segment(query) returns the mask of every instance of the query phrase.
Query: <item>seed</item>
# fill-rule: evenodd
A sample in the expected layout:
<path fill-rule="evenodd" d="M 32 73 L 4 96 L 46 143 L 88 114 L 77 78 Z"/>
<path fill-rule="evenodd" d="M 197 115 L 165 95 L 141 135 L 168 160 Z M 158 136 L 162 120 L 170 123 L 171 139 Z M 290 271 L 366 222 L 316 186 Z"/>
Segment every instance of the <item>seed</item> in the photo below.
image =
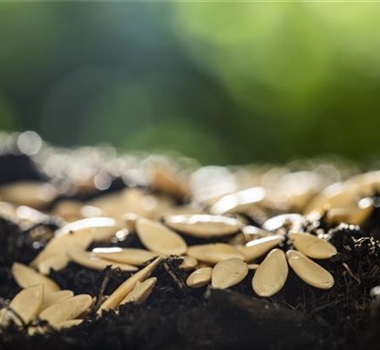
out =
<path fill-rule="evenodd" d="M 185 270 L 185 271 L 194 269 L 195 268 L 198 266 L 198 262 L 195 258 L 188 256 L 182 256 L 183 261 L 180 265 L 179 268 Z"/>
<path fill-rule="evenodd" d="M 332 275 L 326 270 L 322 267 L 310 259 L 300 252 L 293 250 L 288 250 L 287 255 L 288 261 L 294 272 L 305 282 L 314 287 L 322 289 L 329 289 L 333 287 L 334 283 L 334 279 Z"/>
<path fill-rule="evenodd" d="M 161 224 L 150 220 L 141 218 L 137 223 L 137 232 L 140 239 L 144 246 L 150 250 L 157 253 L 167 255 L 181 255 L 185 253 L 187 249 L 186 243 L 183 238 L 173 231 Z"/>
<path fill-rule="evenodd" d="M 264 199 L 265 195 L 265 190 L 260 187 L 255 187 L 224 196 L 214 204 L 210 210 L 210 212 L 214 214 L 221 215 L 235 213 L 244 213 L 248 209 L 254 205 L 260 202 Z"/>
<path fill-rule="evenodd" d="M 301 229 L 301 228 L 303 221 L 303 216 L 299 214 L 283 214 L 271 218 L 265 222 L 262 226 L 264 230 L 271 231 L 275 231 L 281 228 L 285 227 L 289 227 L 296 231 Z"/>
<path fill-rule="evenodd" d="M 120 263 L 126 264 L 137 265 L 137 266 L 144 265 L 148 261 L 158 256 L 157 254 L 143 249 L 133 248 L 124 248 L 112 247 L 110 248 L 97 248 L 93 249 L 93 253 L 97 256 L 101 258 Z"/>
<path fill-rule="evenodd" d="M 72 320 L 65 321 L 58 323 L 52 324 L 53 328 L 57 329 L 58 330 L 68 328 L 72 328 L 70 327 L 76 326 L 82 323 L 84 321 L 80 319 L 74 319 Z"/>
<path fill-rule="evenodd" d="M 174 215 L 165 217 L 164 222 L 171 228 L 196 237 L 206 238 L 230 235 L 240 230 L 243 226 L 242 222 L 236 219 L 223 216 L 201 214 L 197 215 L 187 214 L 189 215 Z"/>
<path fill-rule="evenodd" d="M 52 305 L 40 313 L 39 317 L 41 320 L 45 320 L 52 324 L 59 324 L 59 323 L 75 319 L 81 315 L 85 312 L 91 307 L 92 303 L 92 297 L 86 294 L 82 294 L 61 301 Z"/>
<path fill-rule="evenodd" d="M 129 232 L 135 232 L 136 230 L 136 225 L 138 218 L 139 218 L 137 214 L 133 213 L 127 213 L 123 215 L 123 219 L 125 227 Z"/>
<path fill-rule="evenodd" d="M 156 259 L 144 268 L 137 272 L 129 278 L 116 289 L 107 300 L 103 303 L 98 311 L 98 314 L 101 314 L 102 310 L 115 309 L 126 296 L 132 291 L 135 286 L 137 282 L 141 282 L 147 279 L 150 275 L 155 269 L 161 261 L 162 259 L 161 257 L 157 257 Z"/>
<path fill-rule="evenodd" d="M 54 304 L 74 296 L 74 293 L 70 290 L 62 290 L 60 291 L 48 293 L 45 294 L 41 310 L 44 310 Z"/>
<path fill-rule="evenodd" d="M 9 307 L 17 313 L 23 320 L 26 324 L 29 322 L 40 312 L 44 297 L 44 288 L 42 284 L 38 284 L 24 289 L 16 295 L 10 303 Z M 19 323 L 16 317 L 11 317 L 18 323 Z"/>
<path fill-rule="evenodd" d="M 247 265 L 243 260 L 235 258 L 219 261 L 215 266 L 212 273 L 212 285 L 214 288 L 225 289 L 235 285 L 241 282 L 245 278 L 248 273 L 248 269 Z"/>
<path fill-rule="evenodd" d="M 264 297 L 268 297 L 272 296 L 278 292 L 282 289 L 286 281 L 288 274 L 288 267 L 286 259 L 285 254 L 282 250 L 278 249 L 274 249 L 268 254 L 264 260 L 257 269 L 254 276 L 252 280 L 252 286 L 255 293 L 260 296 Z"/>
<path fill-rule="evenodd" d="M 55 270 L 56 271 L 60 271 L 64 269 L 67 265 L 69 261 L 68 257 L 64 254 L 58 254 L 60 255 L 52 256 L 40 262 L 37 266 L 38 269 L 41 274 L 47 275 L 49 274 L 51 269 Z"/>
<path fill-rule="evenodd" d="M 93 217 L 79 220 L 68 224 L 60 229 L 58 234 L 66 234 L 72 232 L 76 233 L 76 232 L 84 230 L 89 230 L 92 237 L 92 240 L 96 242 L 107 241 L 114 236 L 115 233 L 121 228 L 117 221 L 112 218 L 108 217 Z"/>
<path fill-rule="evenodd" d="M 28 181 L 21 181 L 10 184 L 4 185 L 0 187 L 0 194 L 3 201 L 10 202 L 19 205 L 23 205 L 28 206 L 34 208 L 40 208 L 45 206 L 53 200 L 57 193 L 53 186 L 51 184 L 38 182 Z"/>
<path fill-rule="evenodd" d="M 151 293 L 157 281 L 157 277 L 153 277 L 148 279 L 143 282 L 138 281 L 132 291 L 121 301 L 120 305 L 131 302 L 140 303 L 144 302 L 147 299 Z"/>
<path fill-rule="evenodd" d="M 327 210 L 326 220 L 330 223 L 339 223 L 344 222 L 353 225 L 360 225 L 367 220 L 373 211 L 373 206 L 369 205 L 365 207 L 333 208 Z"/>
<path fill-rule="evenodd" d="M 12 266 L 12 273 L 15 280 L 20 287 L 25 288 L 38 284 L 44 284 L 44 289 L 46 293 L 51 292 L 58 291 L 60 288 L 54 281 L 43 275 L 38 273 L 33 269 L 29 267 L 19 263 L 14 263 Z"/>
<path fill-rule="evenodd" d="M 244 256 L 240 253 L 233 247 L 227 244 L 223 243 L 211 243 L 213 244 L 196 245 L 189 247 L 187 252 L 188 256 L 194 257 L 196 259 L 203 262 L 214 264 L 218 263 L 220 261 L 225 260 L 231 258 L 239 258 L 244 260 Z"/>
<path fill-rule="evenodd" d="M 325 240 L 309 234 L 305 233 L 292 233 L 288 236 L 293 242 L 294 247 L 299 251 L 309 257 L 316 259 L 327 259 L 337 254 L 337 250 L 332 244 Z"/>
<path fill-rule="evenodd" d="M 255 239 L 267 237 L 273 235 L 273 232 L 267 231 L 251 225 L 250 225 L 243 227 L 242 231 L 247 242 Z"/>
<path fill-rule="evenodd" d="M 186 281 L 187 286 L 191 288 L 200 288 L 205 286 L 210 283 L 212 276 L 212 270 L 214 270 L 210 267 L 203 267 L 195 271 L 190 274 Z"/>
<path fill-rule="evenodd" d="M 38 266 L 41 262 L 56 256 L 62 255 L 66 255 L 66 251 L 73 248 L 78 249 L 85 250 L 91 244 L 92 240 L 92 234 L 90 229 L 84 229 L 79 231 L 71 233 L 62 232 L 58 231 L 55 235 L 49 242 L 46 246 L 31 263 L 32 266 Z"/>
<path fill-rule="evenodd" d="M 244 246 L 237 247 L 240 253 L 244 256 L 246 261 L 250 261 L 255 259 L 263 255 L 281 243 L 284 239 L 284 237 L 279 235 L 274 235 L 262 238 L 254 240 L 249 242 Z"/>
<path fill-rule="evenodd" d="M 101 271 L 105 269 L 106 267 L 111 265 L 111 268 L 119 268 L 123 271 L 136 271 L 137 269 L 136 267 L 131 265 L 118 263 L 113 262 L 98 258 L 97 256 L 91 253 L 83 251 L 77 250 L 72 249 L 67 251 L 67 255 L 71 260 L 80 265 L 88 268 Z"/>

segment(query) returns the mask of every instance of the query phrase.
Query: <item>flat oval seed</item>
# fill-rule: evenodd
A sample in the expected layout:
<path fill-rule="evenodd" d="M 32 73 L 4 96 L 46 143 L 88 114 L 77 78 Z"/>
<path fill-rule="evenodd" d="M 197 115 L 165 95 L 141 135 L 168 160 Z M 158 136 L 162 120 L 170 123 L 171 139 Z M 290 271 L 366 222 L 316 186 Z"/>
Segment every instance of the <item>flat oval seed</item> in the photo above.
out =
<path fill-rule="evenodd" d="M 314 287 L 321 289 L 329 289 L 333 287 L 334 283 L 334 279 L 332 275 L 326 270 L 322 267 L 310 259 L 300 252 L 293 250 L 289 250 L 287 253 L 287 257 L 289 264 L 292 268 L 295 273 L 305 282 Z"/>
<path fill-rule="evenodd" d="M 105 269 L 106 267 L 111 265 L 111 268 L 119 268 L 123 271 L 136 271 L 137 267 L 131 265 L 118 263 L 113 262 L 101 259 L 97 257 L 93 254 L 88 252 L 77 250 L 70 250 L 66 253 L 71 260 L 80 265 L 88 268 L 101 271 Z"/>
<path fill-rule="evenodd" d="M 182 256 L 183 261 L 180 265 L 179 268 L 185 270 L 185 271 L 193 269 L 197 267 L 198 266 L 198 262 L 195 258 L 188 256 Z"/>
<path fill-rule="evenodd" d="M 26 324 L 33 319 L 39 312 L 42 306 L 43 301 L 44 297 L 44 289 L 42 284 L 38 285 L 32 286 L 24 289 L 15 296 L 11 302 L 9 306 L 12 310 L 16 311 L 19 316 L 23 319 Z"/>
<path fill-rule="evenodd" d="M 68 257 L 64 254 L 57 254 L 56 256 L 52 256 L 38 263 L 37 268 L 41 274 L 47 275 L 49 274 L 51 269 L 55 270 L 56 271 L 60 271 L 64 269 L 67 265 L 69 261 Z"/>
<path fill-rule="evenodd" d="M 200 288 L 205 286 L 210 283 L 212 276 L 212 270 L 214 270 L 210 267 L 204 267 L 195 271 L 190 274 L 186 281 L 187 286 L 191 288 Z"/>
<path fill-rule="evenodd" d="M 56 292 L 46 293 L 44 297 L 41 309 L 41 311 L 47 308 L 56 303 L 74 296 L 74 295 L 73 291 L 69 290 L 62 290 Z"/>
<path fill-rule="evenodd" d="M 304 233 L 292 233 L 288 236 L 293 242 L 294 247 L 299 251 L 309 257 L 316 259 L 327 259 L 337 254 L 337 250 L 332 244 L 327 241 L 312 235 Z"/>
<path fill-rule="evenodd" d="M 147 279 L 150 275 L 155 269 L 163 258 L 159 257 L 152 262 L 144 268 L 137 272 L 129 278 L 116 289 L 107 300 L 103 303 L 98 311 L 98 314 L 101 314 L 102 310 L 115 309 L 126 296 L 132 291 L 135 286 L 137 282 L 141 282 Z"/>
<path fill-rule="evenodd" d="M 43 275 L 38 273 L 33 269 L 29 267 L 19 263 L 14 263 L 12 266 L 12 273 L 15 280 L 20 287 L 25 288 L 38 284 L 44 284 L 44 289 L 46 293 L 51 292 L 58 291 L 60 288 L 54 281 Z"/>
<path fill-rule="evenodd" d="M 158 256 L 158 254 L 143 249 L 133 248 L 124 248 L 112 247 L 110 248 L 95 248 L 92 252 L 97 256 L 101 258 L 120 263 L 135 265 L 139 266 L 144 264 L 148 261 Z"/>
<path fill-rule="evenodd" d="M 166 225 L 173 229 L 196 237 L 205 238 L 215 237 L 229 235 L 237 232 L 243 227 L 243 223 L 239 220 L 223 216 L 215 215 L 197 214 L 193 215 L 189 214 L 183 215 L 173 215 L 165 217 L 164 222 L 165 220 Z"/>
<path fill-rule="evenodd" d="M 141 303 L 143 302 L 148 298 L 152 291 L 157 281 L 157 277 L 153 277 L 148 279 L 143 282 L 138 281 L 132 291 L 121 301 L 120 305 L 122 305 L 129 302 Z"/>
<path fill-rule="evenodd" d="M 244 246 L 237 247 L 240 253 L 242 253 L 246 260 L 246 261 L 250 261 L 255 259 L 265 254 L 272 249 L 280 244 L 284 240 L 284 236 L 275 235 L 270 236 L 254 240 L 249 242 Z"/>
<path fill-rule="evenodd" d="M 52 327 L 58 330 L 68 328 L 72 328 L 70 327 L 76 326 L 82 323 L 84 321 L 80 319 L 73 319 L 75 320 L 71 320 L 60 322 L 61 323 L 52 324 Z"/>
<path fill-rule="evenodd" d="M 227 244 L 223 243 L 215 243 L 213 244 L 195 245 L 188 248 L 187 255 L 193 257 L 198 260 L 204 262 L 214 264 L 218 263 L 220 261 L 225 260 L 231 258 L 239 258 L 244 260 L 244 256 L 240 253 L 233 247 Z"/>
<path fill-rule="evenodd" d="M 45 320 L 52 324 L 56 324 L 67 321 L 72 320 L 76 318 L 85 312 L 91 307 L 92 303 L 92 297 L 86 294 L 82 294 L 61 301 L 49 307 L 40 313 L 39 317 L 41 320 Z"/>
<path fill-rule="evenodd" d="M 167 255 L 181 255 L 185 253 L 187 249 L 187 245 L 183 238 L 173 231 L 161 224 L 150 220 L 141 218 L 137 223 L 137 232 L 140 239 L 144 246 L 150 250 L 157 253 Z"/>
<path fill-rule="evenodd" d="M 213 205 L 210 211 L 215 214 L 223 215 L 230 213 L 243 213 L 253 205 L 259 203 L 264 199 L 265 195 L 265 190 L 260 187 L 255 187 L 224 196 Z"/>
<path fill-rule="evenodd" d="M 268 254 L 264 260 L 257 269 L 254 276 L 252 280 L 252 285 L 253 289 L 257 295 L 264 297 L 269 297 L 275 294 L 280 291 L 283 287 L 286 281 L 288 274 L 288 267 L 286 259 L 285 254 L 282 250 L 278 249 L 274 249 Z"/>
<path fill-rule="evenodd" d="M 231 259 L 224 260 L 216 264 L 213 270 L 212 275 L 212 285 L 214 288 L 225 289 L 235 285 L 241 282 L 245 278 L 248 273 L 248 269 L 247 265 L 244 261 L 240 259 L 233 258 Z"/>

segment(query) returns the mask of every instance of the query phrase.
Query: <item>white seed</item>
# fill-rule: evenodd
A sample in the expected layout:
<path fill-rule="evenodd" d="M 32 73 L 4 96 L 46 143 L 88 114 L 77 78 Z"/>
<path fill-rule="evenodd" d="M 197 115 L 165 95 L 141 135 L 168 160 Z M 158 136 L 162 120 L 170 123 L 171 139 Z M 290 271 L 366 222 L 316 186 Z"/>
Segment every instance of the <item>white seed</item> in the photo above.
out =
<path fill-rule="evenodd" d="M 121 301 L 120 305 L 131 302 L 140 303 L 144 302 L 149 296 L 151 293 L 157 281 L 157 277 L 152 277 L 142 282 L 138 281 L 132 291 Z"/>
<path fill-rule="evenodd" d="M 58 291 L 60 288 L 54 281 L 43 275 L 37 272 L 33 269 L 29 267 L 19 263 L 14 263 L 12 266 L 12 273 L 15 280 L 20 287 L 25 288 L 38 284 L 44 284 L 44 290 L 46 293 L 51 292 Z"/>
<path fill-rule="evenodd" d="M 137 232 L 140 239 L 144 246 L 150 250 L 157 253 L 167 255 L 181 255 L 185 253 L 187 249 L 186 243 L 183 238 L 173 231 L 161 224 L 147 219 L 138 219 L 137 226 Z"/>
<path fill-rule="evenodd" d="M 84 229 L 79 231 L 71 233 L 63 233 L 59 231 L 49 242 L 46 246 L 37 256 L 31 263 L 32 266 L 38 266 L 42 262 L 53 257 L 53 258 L 60 255 L 66 255 L 67 250 L 72 249 L 78 249 L 85 250 L 91 243 L 93 239 L 92 237 L 92 233 L 90 229 Z"/>
<path fill-rule="evenodd" d="M 303 216 L 299 214 L 289 213 L 291 214 L 284 214 L 273 217 L 266 221 L 262 226 L 264 230 L 271 231 L 275 231 L 285 226 L 289 226 L 291 229 L 296 231 L 301 229 L 302 224 L 303 220 Z"/>
<path fill-rule="evenodd" d="M 82 323 L 84 321 L 80 319 L 74 319 L 72 320 L 65 321 L 58 323 L 52 324 L 52 327 L 58 330 L 68 328 L 72 328 L 70 327 L 76 326 Z"/>
<path fill-rule="evenodd" d="M 246 261 L 250 261 L 260 257 L 272 249 L 280 244 L 284 239 L 284 237 L 280 235 L 273 235 L 271 236 L 262 238 L 254 240 L 249 242 L 244 246 L 238 246 L 237 248 L 242 255 L 244 256 Z"/>
<path fill-rule="evenodd" d="M 64 254 L 57 254 L 59 255 L 51 256 L 51 257 L 41 261 L 37 266 L 38 270 L 41 274 L 47 275 L 49 274 L 51 269 L 55 270 L 56 271 L 60 271 L 64 269 L 67 265 L 69 261 L 68 257 Z"/>
<path fill-rule="evenodd" d="M 187 255 L 193 257 L 198 260 L 204 262 L 214 264 L 218 263 L 220 261 L 225 260 L 231 258 L 239 258 L 244 260 L 244 256 L 240 253 L 232 246 L 224 243 L 211 243 L 213 244 L 196 245 L 189 247 L 188 250 Z"/>
<path fill-rule="evenodd" d="M 179 266 L 179 268 L 185 270 L 185 271 L 195 269 L 198 265 L 198 261 L 194 257 L 186 256 L 182 256 L 183 261 Z"/>
<path fill-rule="evenodd" d="M 265 190 L 260 187 L 254 187 L 245 190 L 226 195 L 216 202 L 212 207 L 210 211 L 214 214 L 221 215 L 235 213 L 244 213 L 250 208 L 263 200 L 265 196 Z"/>
<path fill-rule="evenodd" d="M 228 259 L 217 263 L 214 268 L 212 274 L 212 285 L 214 288 L 225 289 L 235 285 L 241 282 L 245 278 L 248 273 L 248 269 L 247 265 L 244 261 L 240 259 L 232 258 L 233 259 Z"/>
<path fill-rule="evenodd" d="M 109 248 L 95 248 L 92 252 L 97 256 L 101 258 L 120 263 L 126 264 L 137 265 L 137 266 L 144 265 L 148 261 L 158 256 L 158 254 L 143 249 L 133 248 L 126 248 L 113 247 Z"/>
<path fill-rule="evenodd" d="M 290 233 L 289 237 L 293 242 L 294 247 L 301 252 L 307 256 L 316 259 L 327 259 L 337 254 L 337 250 L 332 244 L 325 240 L 309 234 L 305 233 Z"/>
<path fill-rule="evenodd" d="M 82 266 L 92 269 L 101 271 L 105 269 L 106 267 L 111 265 L 111 268 L 119 268 L 123 271 L 136 271 L 137 269 L 136 267 L 131 265 L 113 262 L 106 260 L 98 258 L 95 254 L 79 250 L 72 249 L 67 251 L 68 257 L 74 262 Z"/>
<path fill-rule="evenodd" d="M 333 287 L 334 283 L 334 279 L 332 275 L 326 270 L 322 267 L 310 259 L 300 252 L 293 250 L 288 250 L 287 255 L 288 261 L 294 272 L 305 282 L 314 287 L 322 289 L 329 289 Z"/>
<path fill-rule="evenodd" d="M 187 286 L 191 288 L 200 288 L 205 286 L 210 283 L 212 276 L 212 270 L 214 270 L 210 267 L 203 267 L 195 271 L 190 274 L 186 281 Z"/>
<path fill-rule="evenodd" d="M 22 181 L 9 184 L 7 184 L 0 187 L 0 194 L 3 201 L 14 203 L 18 205 L 23 205 L 28 206 L 34 208 L 39 208 L 43 207 L 47 204 L 53 200 L 57 193 L 53 186 L 50 184 L 32 181 Z"/>
<path fill-rule="evenodd" d="M 144 268 L 137 272 L 129 278 L 116 289 L 107 300 L 103 303 L 98 311 L 98 314 L 101 314 L 102 310 L 115 309 L 126 296 L 132 291 L 135 286 L 137 282 L 141 282 L 147 279 L 155 269 L 163 258 L 159 257 L 152 262 Z"/>
<path fill-rule="evenodd" d="M 41 309 L 41 311 L 44 310 L 54 304 L 74 296 L 74 293 L 70 290 L 59 290 L 61 291 L 46 293 L 44 297 L 43 302 Z"/>
<path fill-rule="evenodd" d="M 92 297 L 86 294 L 82 294 L 61 301 L 52 305 L 40 313 L 39 317 L 41 320 L 45 320 L 52 324 L 59 324 L 59 323 L 75 319 L 87 311 L 88 311 L 92 304 Z"/>
<path fill-rule="evenodd" d="M 117 231 L 122 227 L 117 221 L 112 218 L 108 217 L 93 217 L 79 220 L 68 224 L 59 230 L 58 234 L 67 234 L 71 232 L 75 233 L 79 231 L 85 230 L 89 230 L 92 237 L 92 241 L 98 242 L 99 241 L 107 241 L 114 236 Z"/>
<path fill-rule="evenodd" d="M 185 215 L 176 215 L 168 216 L 164 218 L 166 225 L 173 229 L 196 237 L 205 238 L 215 237 L 229 235 L 237 232 L 243 227 L 243 223 L 241 221 L 234 218 L 216 215 L 196 214 L 194 215 L 189 214 Z"/>
<path fill-rule="evenodd" d="M 252 285 L 253 289 L 257 295 L 264 297 L 268 297 L 272 296 L 278 292 L 282 289 L 286 281 L 288 274 L 288 267 L 286 259 L 285 254 L 282 250 L 278 249 L 274 249 L 268 254 L 264 260 L 257 269 L 254 276 L 252 280 Z"/>
<path fill-rule="evenodd" d="M 16 312 L 22 318 L 25 323 L 27 323 L 33 319 L 37 315 L 41 309 L 44 297 L 44 288 L 42 284 L 38 284 L 24 289 L 16 295 L 10 303 L 9 307 Z M 11 317 L 18 323 L 17 318 Z"/>

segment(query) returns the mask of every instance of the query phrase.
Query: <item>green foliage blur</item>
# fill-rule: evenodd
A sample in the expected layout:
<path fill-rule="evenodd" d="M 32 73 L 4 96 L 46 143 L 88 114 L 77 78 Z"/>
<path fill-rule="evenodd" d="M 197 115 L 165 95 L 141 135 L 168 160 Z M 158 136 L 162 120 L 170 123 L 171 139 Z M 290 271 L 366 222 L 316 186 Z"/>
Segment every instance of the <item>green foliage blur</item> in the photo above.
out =
<path fill-rule="evenodd" d="M 205 163 L 228 164 L 261 161 L 281 161 L 330 153 L 360 161 L 380 154 L 380 3 L 268 2 L 173 2 L 161 3 L 63 2 L 13 3 L 0 3 L 0 130 L 37 130 L 45 140 L 59 146 L 66 146 L 107 143 L 128 151 L 140 150 L 156 152 L 174 151 Z"/>

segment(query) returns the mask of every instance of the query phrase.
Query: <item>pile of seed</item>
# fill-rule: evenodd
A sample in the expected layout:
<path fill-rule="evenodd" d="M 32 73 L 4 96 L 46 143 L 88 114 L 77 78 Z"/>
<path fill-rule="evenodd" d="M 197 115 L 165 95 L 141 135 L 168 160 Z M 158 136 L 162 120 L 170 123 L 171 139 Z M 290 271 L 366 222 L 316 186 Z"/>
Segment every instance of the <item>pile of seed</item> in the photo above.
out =
<path fill-rule="evenodd" d="M 122 179 L 111 169 L 99 169 L 99 165 L 82 170 L 87 175 L 81 180 L 70 178 L 69 185 L 58 177 L 47 181 L 46 169 L 39 167 L 40 178 L 35 174 L 0 184 L 0 239 L 3 253 L 0 259 L 0 277 L 9 287 L 0 290 L 0 307 L 0 333 L 12 329 L 26 332 L 30 338 L 78 329 L 105 320 L 111 324 L 125 324 L 125 310 L 135 312 L 137 305 L 148 305 L 144 312 L 151 316 L 149 305 L 161 306 L 161 299 L 176 289 L 172 302 L 180 307 L 182 298 L 189 309 L 198 310 L 225 298 L 226 304 L 233 303 L 247 304 L 244 317 L 250 318 L 250 303 L 255 301 L 258 314 L 265 320 L 267 308 L 269 316 L 290 314 L 297 320 L 297 310 L 312 318 L 315 311 L 326 317 L 326 324 L 318 325 L 327 330 L 330 315 L 324 308 L 340 302 L 341 289 L 350 286 L 346 296 L 356 293 L 355 300 L 347 299 L 346 303 L 358 303 L 363 313 L 354 324 L 362 324 L 371 302 L 370 291 L 380 283 L 380 261 L 370 258 L 379 243 L 373 238 L 372 247 L 365 246 L 364 258 L 359 262 L 354 253 L 362 247 L 361 239 L 376 235 L 375 227 L 380 228 L 378 219 L 380 172 L 369 172 L 334 183 L 326 176 L 315 170 L 275 174 L 274 170 L 210 168 L 180 170 L 166 160 L 151 159 L 124 171 L 129 174 L 139 171 L 142 179 L 127 176 Z M 351 305 L 338 305 L 345 318 Z M 211 301 L 204 306 L 201 297 Z M 370 279 L 362 276 L 372 272 Z M 108 187 L 99 183 L 107 180 Z M 239 299 L 236 293 L 248 299 Z M 294 181 L 300 186 L 295 190 Z M 307 324 L 309 320 L 298 321 Z"/>

